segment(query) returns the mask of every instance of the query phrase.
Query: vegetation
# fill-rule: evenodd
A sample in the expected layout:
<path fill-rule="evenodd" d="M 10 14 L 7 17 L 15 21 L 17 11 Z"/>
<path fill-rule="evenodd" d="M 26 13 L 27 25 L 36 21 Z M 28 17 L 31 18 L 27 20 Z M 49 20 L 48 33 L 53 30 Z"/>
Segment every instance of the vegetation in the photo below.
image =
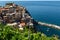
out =
<path fill-rule="evenodd" d="M 16 29 L 12 27 L 1 24 L 0 25 L 0 40 L 29 40 L 28 37 L 28 29 L 26 28 L 25 27 L 23 31 L 22 31 L 16 28 Z M 30 40 L 59 40 L 58 37 L 54 37 L 56 36 L 52 37 L 48 37 L 44 34 L 40 32 L 34 33 L 30 30 L 29 33 L 30 31 Z"/>

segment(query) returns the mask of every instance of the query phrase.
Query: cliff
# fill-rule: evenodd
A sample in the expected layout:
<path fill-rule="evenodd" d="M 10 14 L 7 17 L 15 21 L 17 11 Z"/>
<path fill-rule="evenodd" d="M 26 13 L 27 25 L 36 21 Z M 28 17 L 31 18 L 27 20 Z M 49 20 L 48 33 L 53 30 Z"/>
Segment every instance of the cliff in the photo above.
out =
<path fill-rule="evenodd" d="M 32 26 L 33 28 L 34 24 L 37 24 L 34 20 L 26 9 L 25 7 L 17 5 L 13 3 L 5 3 L 7 4 L 3 7 L 0 7 L 0 22 L 4 24 L 6 24 L 10 26 L 18 27 L 19 29 L 23 30 L 24 26 Z"/>

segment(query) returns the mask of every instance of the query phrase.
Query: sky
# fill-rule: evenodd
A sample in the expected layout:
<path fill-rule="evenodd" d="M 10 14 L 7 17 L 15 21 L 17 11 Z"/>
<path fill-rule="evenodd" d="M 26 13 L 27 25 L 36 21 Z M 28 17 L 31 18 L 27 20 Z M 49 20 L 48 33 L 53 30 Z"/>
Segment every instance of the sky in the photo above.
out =
<path fill-rule="evenodd" d="M 60 1 L 60 0 L 12 0 L 15 1 Z M 13 1 L 11 0 L 0 0 L 1 1 Z"/>
<path fill-rule="evenodd" d="M 60 1 L 60 0 L 21 0 L 24 1 Z"/>

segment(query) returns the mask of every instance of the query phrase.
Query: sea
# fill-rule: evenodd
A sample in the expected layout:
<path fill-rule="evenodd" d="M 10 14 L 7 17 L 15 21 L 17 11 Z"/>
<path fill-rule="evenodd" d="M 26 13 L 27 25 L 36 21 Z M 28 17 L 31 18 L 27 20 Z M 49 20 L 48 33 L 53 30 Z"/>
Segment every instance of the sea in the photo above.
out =
<path fill-rule="evenodd" d="M 0 1 L 0 6 L 5 6 L 6 3 L 11 2 L 15 3 L 16 4 L 21 5 L 26 8 L 31 15 L 34 19 L 35 20 L 47 23 L 58 25 L 60 26 L 60 1 Z M 41 32 L 47 35 L 48 36 L 56 35 L 60 36 L 60 30 L 54 29 L 55 28 L 50 28 L 46 26 L 44 26 L 38 25 L 37 27 L 36 25 L 36 30 L 39 32 Z"/>

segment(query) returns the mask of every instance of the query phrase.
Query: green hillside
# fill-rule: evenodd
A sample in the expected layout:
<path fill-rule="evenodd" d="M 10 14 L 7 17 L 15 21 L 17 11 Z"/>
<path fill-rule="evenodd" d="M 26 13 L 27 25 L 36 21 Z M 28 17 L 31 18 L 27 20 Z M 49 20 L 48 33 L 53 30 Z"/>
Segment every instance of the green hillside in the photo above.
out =
<path fill-rule="evenodd" d="M 19 28 L 14 28 L 10 26 L 5 26 L 7 25 L 0 24 L 0 40 L 29 40 L 30 37 L 30 40 L 59 40 L 57 36 L 48 37 L 44 34 L 40 32 L 34 33 L 30 30 L 31 31 L 28 31 L 28 28 L 29 27 L 25 27 L 23 31 L 18 29 Z M 28 32 L 31 34 L 29 35 L 31 36 L 28 36 Z M 29 37 L 29 38 L 28 39 L 28 37 Z"/>

